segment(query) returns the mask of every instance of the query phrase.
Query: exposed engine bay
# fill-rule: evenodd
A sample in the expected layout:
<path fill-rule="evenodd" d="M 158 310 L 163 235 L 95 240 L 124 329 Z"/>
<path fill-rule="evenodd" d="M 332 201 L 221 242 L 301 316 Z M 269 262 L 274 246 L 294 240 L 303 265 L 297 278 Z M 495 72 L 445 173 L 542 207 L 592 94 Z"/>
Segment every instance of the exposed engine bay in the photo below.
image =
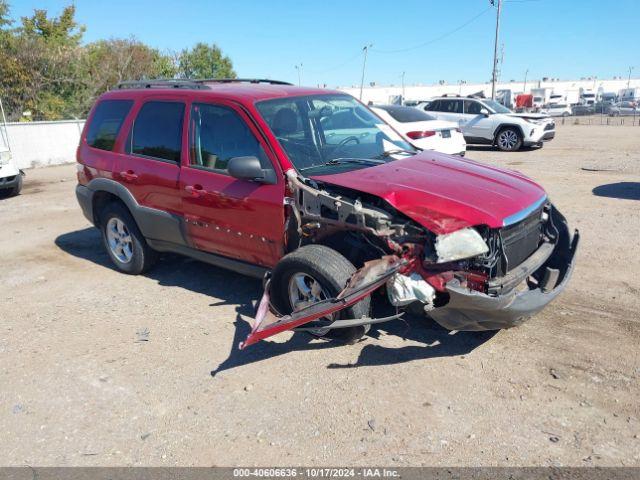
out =
<path fill-rule="evenodd" d="M 577 230 L 572 243 L 564 219 L 544 197 L 524 218 L 498 229 L 484 226 L 468 227 L 449 233 L 437 235 L 397 210 L 383 199 L 369 194 L 301 177 L 293 169 L 286 172 L 288 182 L 285 203 L 287 209 L 286 246 L 288 253 L 312 242 L 327 245 L 339 251 L 359 269 L 343 291 L 324 305 L 316 304 L 305 310 L 284 316 L 270 310 L 268 281 L 252 332 L 242 347 L 283 330 L 299 327 L 330 312 L 334 312 L 351 305 L 344 298 L 361 298 L 384 286 L 391 306 L 402 307 L 418 302 L 427 313 L 448 306 L 453 287 L 475 295 L 470 302 L 533 290 L 548 293 L 568 280 L 578 238 Z M 379 319 L 364 318 L 351 320 L 343 325 L 331 324 L 331 328 L 375 323 L 393 318 Z M 464 314 L 466 330 L 482 330 L 482 320 L 475 319 L 473 314 Z M 519 310 L 516 317 L 508 315 L 507 322 L 496 328 L 508 328 L 511 321 L 520 322 L 524 316 Z M 447 328 L 458 329 L 449 312 L 445 321 Z M 564 250 L 558 255 L 552 255 L 561 242 Z M 548 300 L 531 309 L 538 312 Z"/>

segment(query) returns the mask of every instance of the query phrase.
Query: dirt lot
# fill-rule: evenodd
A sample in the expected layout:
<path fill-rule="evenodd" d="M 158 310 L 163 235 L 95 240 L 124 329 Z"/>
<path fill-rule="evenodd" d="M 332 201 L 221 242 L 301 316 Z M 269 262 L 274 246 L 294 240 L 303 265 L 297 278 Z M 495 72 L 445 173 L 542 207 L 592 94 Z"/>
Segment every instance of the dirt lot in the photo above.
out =
<path fill-rule="evenodd" d="M 640 465 L 640 280 L 640 127 L 559 126 L 557 138 L 542 149 L 507 154 L 480 148 L 469 151 L 468 157 L 522 171 L 543 184 L 573 226 L 580 229 L 583 237 L 576 272 L 566 293 L 542 313 L 519 328 L 493 334 L 450 333 L 427 320 L 414 318 L 377 327 L 364 341 L 352 346 L 337 346 L 287 332 L 240 353 L 237 344 L 247 334 L 260 282 L 176 256 L 165 256 L 161 264 L 146 276 L 130 277 L 112 270 L 97 233 L 82 216 L 74 198 L 75 165 L 29 171 L 22 196 L 0 201 L 1 302 L 0 349 L 0 464 L 7 465 L 478 465 Z"/>

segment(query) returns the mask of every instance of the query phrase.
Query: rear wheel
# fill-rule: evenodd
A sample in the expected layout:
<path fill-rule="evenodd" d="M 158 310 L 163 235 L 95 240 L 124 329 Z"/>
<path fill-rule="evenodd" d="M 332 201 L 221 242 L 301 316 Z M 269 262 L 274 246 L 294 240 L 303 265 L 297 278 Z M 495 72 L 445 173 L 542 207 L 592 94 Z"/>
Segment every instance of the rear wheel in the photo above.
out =
<path fill-rule="evenodd" d="M 522 136 L 518 129 L 511 127 L 505 127 L 500 131 L 496 137 L 496 144 L 499 149 L 503 151 L 517 151 L 522 145 Z"/>
<path fill-rule="evenodd" d="M 129 211 L 122 205 L 118 203 L 110 203 L 105 208 L 100 216 L 100 227 L 105 247 L 109 256 L 116 267 L 122 272 L 133 275 L 143 273 L 153 266 L 157 259 L 157 252 L 149 247 Z"/>
<path fill-rule="evenodd" d="M 288 314 L 324 299 L 335 297 L 346 286 L 347 282 L 356 270 L 352 263 L 335 250 L 321 245 L 307 245 L 285 256 L 274 269 L 271 282 L 271 298 L 276 309 L 283 314 Z M 315 336 L 350 344 L 360 339 L 369 330 L 369 325 L 337 329 L 328 329 L 321 326 L 309 333 Z M 313 323 L 328 324 L 337 319 L 349 319 L 369 316 L 370 299 L 369 296 L 358 303 L 327 317 L 315 321 Z"/>

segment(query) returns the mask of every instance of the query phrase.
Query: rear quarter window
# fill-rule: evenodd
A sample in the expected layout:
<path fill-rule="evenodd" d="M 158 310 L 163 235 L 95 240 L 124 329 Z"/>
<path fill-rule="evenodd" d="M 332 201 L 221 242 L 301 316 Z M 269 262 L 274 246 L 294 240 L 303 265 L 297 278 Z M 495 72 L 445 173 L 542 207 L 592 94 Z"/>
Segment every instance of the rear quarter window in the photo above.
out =
<path fill-rule="evenodd" d="M 88 145 L 94 148 L 108 151 L 112 151 L 118 134 L 123 123 L 133 104 L 133 100 L 105 100 L 98 103 L 87 132 L 86 140 Z"/>

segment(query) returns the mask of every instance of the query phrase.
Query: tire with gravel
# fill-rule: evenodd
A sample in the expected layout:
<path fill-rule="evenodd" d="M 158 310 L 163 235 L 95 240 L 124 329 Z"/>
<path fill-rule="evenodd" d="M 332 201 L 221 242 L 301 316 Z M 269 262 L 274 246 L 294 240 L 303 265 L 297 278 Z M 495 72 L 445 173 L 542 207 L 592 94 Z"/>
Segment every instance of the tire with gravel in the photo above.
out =
<path fill-rule="evenodd" d="M 20 194 L 23 184 L 22 175 L 18 173 L 18 181 L 15 186 L 11 187 L 12 188 L 4 189 L 0 190 L 0 198 L 8 198 L 16 196 Z"/>
<path fill-rule="evenodd" d="M 287 314 L 323 299 L 335 297 L 346 285 L 348 280 L 356 270 L 353 264 L 338 252 L 326 246 L 313 244 L 302 247 L 283 257 L 273 270 L 271 281 L 271 297 L 274 307 L 282 314 Z M 319 328 L 309 333 L 317 337 L 349 344 L 357 342 L 369 329 L 369 325 L 335 329 Z M 370 310 L 370 296 L 354 305 L 335 313 L 331 317 L 317 320 L 313 323 L 329 323 L 334 320 L 368 317 Z"/>
<path fill-rule="evenodd" d="M 514 127 L 505 127 L 500 130 L 496 136 L 496 146 L 502 151 L 515 151 L 519 150 L 523 142 L 522 135 L 518 129 Z"/>
<path fill-rule="evenodd" d="M 119 203 L 109 203 L 100 214 L 100 228 L 107 253 L 117 269 L 124 273 L 135 275 L 146 272 L 157 262 L 158 253 L 148 246 L 134 219 L 126 207 Z"/>

